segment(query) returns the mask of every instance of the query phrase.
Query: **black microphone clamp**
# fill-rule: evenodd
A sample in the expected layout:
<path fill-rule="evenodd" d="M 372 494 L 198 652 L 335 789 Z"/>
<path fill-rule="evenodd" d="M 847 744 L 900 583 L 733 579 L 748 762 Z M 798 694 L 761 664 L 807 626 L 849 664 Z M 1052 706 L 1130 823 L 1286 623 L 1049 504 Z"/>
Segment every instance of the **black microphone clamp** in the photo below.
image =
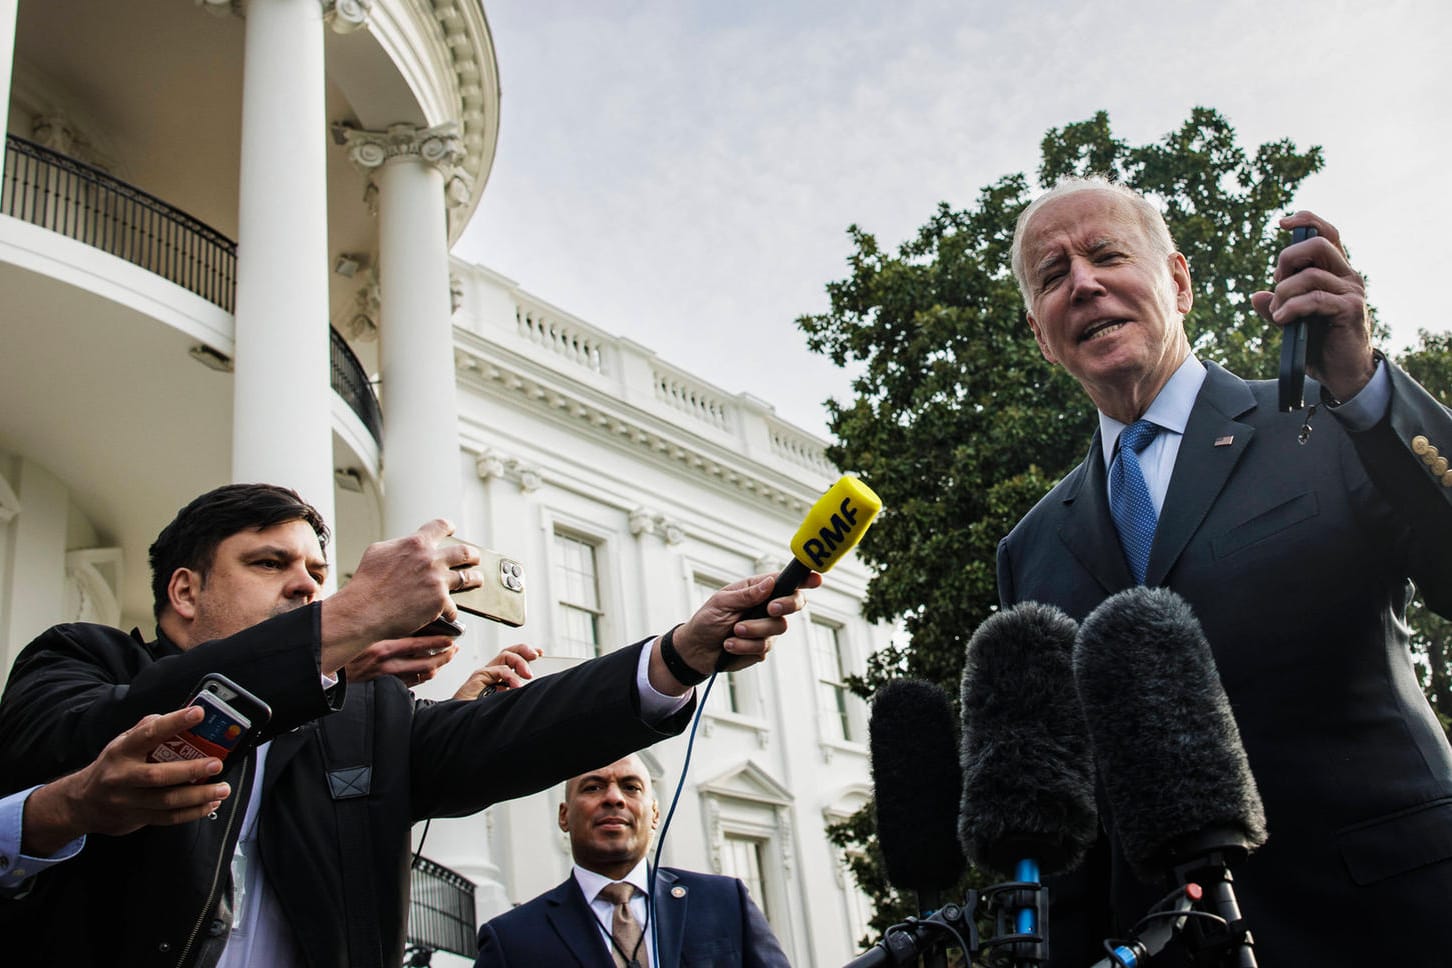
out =
<path fill-rule="evenodd" d="M 951 944 L 963 950 L 964 964 L 976 962 L 981 953 L 995 964 L 1024 968 L 1034 968 L 1047 963 L 1049 955 L 1047 918 L 1049 906 L 1048 887 L 1041 882 L 1013 881 L 990 886 L 980 891 L 969 889 L 962 905 L 951 903 L 944 905 L 928 918 L 911 918 L 886 930 L 880 942 L 847 964 L 844 968 L 885 968 L 914 965 L 918 958 L 933 955 Z M 1035 911 L 1035 931 L 1021 932 L 1014 923 L 1025 909 Z M 983 915 L 994 917 L 994 934 L 985 939 L 980 937 L 977 924 L 981 906 Z"/>
<path fill-rule="evenodd" d="M 969 960 L 975 958 L 980 948 L 976 920 L 978 893 L 970 889 L 963 905 L 947 903 L 927 918 L 911 918 L 886 930 L 881 941 L 847 964 L 844 968 L 886 968 L 916 964 L 919 957 L 942 949 L 949 941 L 960 942 L 966 946 L 965 954 Z"/>
<path fill-rule="evenodd" d="M 1215 917 L 1190 919 L 1181 932 L 1180 941 L 1189 954 L 1190 963 L 1198 968 L 1259 968 L 1254 952 L 1254 940 L 1239 908 L 1229 867 L 1234 858 L 1233 851 L 1216 850 L 1176 867 L 1175 874 L 1182 884 L 1199 884 L 1204 896 L 1200 908 Z"/>

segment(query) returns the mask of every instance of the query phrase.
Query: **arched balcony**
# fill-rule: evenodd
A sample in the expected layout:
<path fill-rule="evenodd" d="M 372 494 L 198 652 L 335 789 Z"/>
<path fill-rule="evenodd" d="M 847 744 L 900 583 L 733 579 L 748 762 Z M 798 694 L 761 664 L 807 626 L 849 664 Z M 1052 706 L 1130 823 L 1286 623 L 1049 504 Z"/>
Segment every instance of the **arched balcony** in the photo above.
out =
<path fill-rule="evenodd" d="M 236 243 L 209 226 L 152 195 L 87 164 L 14 135 L 7 135 L 3 183 L 0 187 L 0 212 L 61 234 L 141 267 L 203 298 L 228 312 L 233 312 L 236 282 Z M 382 419 L 378 399 L 361 363 L 336 328 L 330 327 L 330 382 L 333 390 L 360 419 L 376 443 L 381 443 Z M 225 357 L 214 357 L 224 367 Z"/>

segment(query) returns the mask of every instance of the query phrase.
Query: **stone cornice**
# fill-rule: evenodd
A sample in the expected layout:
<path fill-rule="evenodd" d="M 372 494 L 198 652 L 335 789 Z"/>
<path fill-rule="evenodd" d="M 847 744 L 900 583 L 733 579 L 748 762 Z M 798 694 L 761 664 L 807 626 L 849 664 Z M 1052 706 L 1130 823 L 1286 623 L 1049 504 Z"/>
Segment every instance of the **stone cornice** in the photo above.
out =
<path fill-rule="evenodd" d="M 731 491 L 777 506 L 790 515 L 804 513 L 818 495 L 808 484 L 746 458 L 726 442 L 713 442 L 611 399 L 605 393 L 537 371 L 526 365 L 511 365 L 494 352 L 487 353 L 455 338 L 455 370 L 460 383 L 506 399 L 512 405 L 568 423 L 591 436 Z"/>

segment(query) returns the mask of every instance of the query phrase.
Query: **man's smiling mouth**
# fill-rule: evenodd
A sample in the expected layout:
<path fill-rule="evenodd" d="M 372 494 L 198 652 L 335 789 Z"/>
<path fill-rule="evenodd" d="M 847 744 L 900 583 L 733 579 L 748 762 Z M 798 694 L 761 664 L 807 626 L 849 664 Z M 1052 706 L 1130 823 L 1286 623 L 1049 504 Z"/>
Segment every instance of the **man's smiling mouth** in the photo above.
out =
<path fill-rule="evenodd" d="M 1082 331 L 1079 337 L 1079 342 L 1085 342 L 1116 330 L 1128 323 L 1123 319 L 1110 319 L 1093 322 Z"/>

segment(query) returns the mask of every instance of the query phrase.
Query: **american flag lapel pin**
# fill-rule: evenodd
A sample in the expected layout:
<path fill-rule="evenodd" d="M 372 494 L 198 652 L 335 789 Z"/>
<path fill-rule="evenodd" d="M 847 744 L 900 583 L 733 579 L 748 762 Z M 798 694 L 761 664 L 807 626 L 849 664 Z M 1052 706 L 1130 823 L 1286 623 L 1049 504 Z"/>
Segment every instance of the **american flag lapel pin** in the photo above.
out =
<path fill-rule="evenodd" d="M 1213 446 L 1218 447 L 1232 446 L 1234 439 L 1234 435 L 1225 435 L 1215 439 Z"/>

